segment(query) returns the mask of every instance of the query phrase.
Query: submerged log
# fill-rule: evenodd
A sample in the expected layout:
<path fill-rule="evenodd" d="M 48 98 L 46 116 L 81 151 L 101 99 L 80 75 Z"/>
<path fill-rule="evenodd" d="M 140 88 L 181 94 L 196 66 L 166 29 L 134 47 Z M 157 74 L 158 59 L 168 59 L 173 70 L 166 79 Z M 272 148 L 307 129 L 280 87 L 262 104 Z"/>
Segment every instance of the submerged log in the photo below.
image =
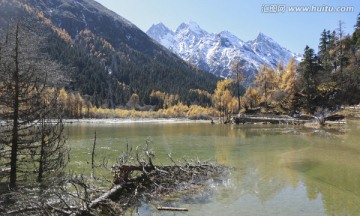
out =
<path fill-rule="evenodd" d="M 157 210 L 164 211 L 188 211 L 188 209 L 186 208 L 182 208 L 168 207 L 157 207 Z"/>
<path fill-rule="evenodd" d="M 345 119 L 345 116 L 343 115 L 338 114 L 334 114 L 334 115 L 329 116 L 325 118 L 325 121 L 340 121 Z"/>
<path fill-rule="evenodd" d="M 113 171 L 120 171 L 124 172 L 131 171 L 145 171 L 143 170 L 147 171 L 147 172 L 155 169 L 155 167 L 151 165 L 119 165 L 121 166 L 117 165 L 115 165 L 112 167 Z"/>

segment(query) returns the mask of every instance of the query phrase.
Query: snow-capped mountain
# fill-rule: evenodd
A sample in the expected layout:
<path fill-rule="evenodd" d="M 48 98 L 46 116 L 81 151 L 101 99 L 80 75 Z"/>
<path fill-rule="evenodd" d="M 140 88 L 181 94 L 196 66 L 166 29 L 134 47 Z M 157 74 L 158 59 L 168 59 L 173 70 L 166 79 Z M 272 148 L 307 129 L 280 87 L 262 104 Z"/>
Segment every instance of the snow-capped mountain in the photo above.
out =
<path fill-rule="evenodd" d="M 286 64 L 292 57 L 299 59 L 299 55 L 292 52 L 281 46 L 271 38 L 261 33 L 252 41 L 245 42 L 229 32 L 224 31 L 217 34 L 209 33 L 204 30 L 195 22 L 190 22 L 186 23 L 182 23 L 174 32 L 161 23 L 152 26 L 146 33 L 152 38 L 188 62 L 221 77 L 227 77 L 231 76 L 231 69 L 236 62 L 240 61 L 246 77 L 251 81 L 254 77 L 257 71 L 265 64 L 274 68 L 282 61 Z"/>

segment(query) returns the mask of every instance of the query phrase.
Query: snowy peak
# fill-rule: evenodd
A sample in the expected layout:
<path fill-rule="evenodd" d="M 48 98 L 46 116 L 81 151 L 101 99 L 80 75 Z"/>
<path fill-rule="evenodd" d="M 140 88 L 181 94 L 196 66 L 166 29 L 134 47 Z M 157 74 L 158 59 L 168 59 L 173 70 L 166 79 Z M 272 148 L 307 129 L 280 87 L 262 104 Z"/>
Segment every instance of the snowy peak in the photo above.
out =
<path fill-rule="evenodd" d="M 186 32 L 196 34 L 196 35 L 201 36 L 207 34 L 207 32 L 202 29 L 197 23 L 193 21 L 188 21 L 190 22 L 180 24 L 175 33 L 178 34 L 182 32 Z"/>
<path fill-rule="evenodd" d="M 268 36 L 261 32 L 257 35 L 257 36 L 255 40 L 253 41 L 254 43 L 259 42 L 265 42 L 272 43 L 276 43 L 272 38 Z"/>
<path fill-rule="evenodd" d="M 152 39 L 155 39 L 157 41 L 161 40 L 161 38 L 162 38 L 169 34 L 172 35 L 173 35 L 173 32 L 162 23 L 158 23 L 160 24 L 152 25 L 146 34 L 151 35 L 157 36 L 156 37 Z"/>
<path fill-rule="evenodd" d="M 243 66 L 244 74 L 249 82 L 253 81 L 258 70 L 265 64 L 274 68 L 282 61 L 286 64 L 292 57 L 296 57 L 297 55 L 284 48 L 277 43 L 270 37 L 260 32 L 257 37 L 251 41 L 245 42 L 228 31 L 223 31 L 217 34 L 209 33 L 202 29 L 197 23 L 191 21 L 189 22 L 180 24 L 176 31 L 172 31 L 160 24 L 152 26 L 147 32 L 148 35 L 173 52 L 186 61 L 198 67 L 208 71 L 218 76 L 225 77 L 233 76 L 231 71 L 234 65 L 240 60 Z"/>
<path fill-rule="evenodd" d="M 274 40 L 270 37 L 260 32 L 257 37 L 252 41 L 247 42 L 250 44 L 251 44 L 254 50 L 258 49 L 262 50 L 261 49 L 265 47 L 273 50 L 277 50 L 281 49 L 282 50 L 286 50 L 286 49 L 282 47 Z M 267 50 L 265 51 L 269 51 L 271 50 Z M 290 52 L 289 50 L 288 52 Z"/>
<path fill-rule="evenodd" d="M 155 24 L 151 26 L 149 30 L 148 29 L 149 34 L 154 34 L 165 35 L 169 33 L 171 33 L 173 32 L 162 23 L 157 23 L 159 24 Z"/>
<path fill-rule="evenodd" d="M 218 34 L 222 39 L 228 40 L 231 45 L 232 45 L 239 48 L 245 45 L 245 42 L 238 38 L 234 35 L 231 33 L 227 31 L 223 31 Z"/>
<path fill-rule="evenodd" d="M 270 37 L 262 33 L 259 33 L 255 40 L 254 40 L 250 42 L 251 46 L 255 53 L 269 65 L 273 67 L 277 67 L 275 66 L 281 61 L 285 62 L 285 64 L 292 58 L 298 59 L 300 55 L 291 52 L 287 49 L 281 46 L 274 40 Z"/>
<path fill-rule="evenodd" d="M 152 35 L 150 36 L 156 41 L 170 50 L 174 52 L 173 48 L 174 46 L 175 41 L 174 40 L 174 34 L 176 34 L 162 23 L 158 23 L 160 24 L 152 25 L 150 28 L 147 32 L 148 35 Z"/>

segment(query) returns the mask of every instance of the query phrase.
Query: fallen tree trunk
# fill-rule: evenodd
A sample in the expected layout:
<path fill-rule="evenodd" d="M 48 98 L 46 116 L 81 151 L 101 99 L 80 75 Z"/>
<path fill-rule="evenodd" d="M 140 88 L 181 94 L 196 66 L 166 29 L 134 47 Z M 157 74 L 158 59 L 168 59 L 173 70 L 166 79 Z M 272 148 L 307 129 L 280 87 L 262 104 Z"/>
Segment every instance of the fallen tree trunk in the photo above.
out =
<path fill-rule="evenodd" d="M 115 185 L 115 186 L 105 193 L 96 199 L 92 201 L 89 205 L 89 208 L 94 208 L 96 207 L 101 203 L 107 200 L 108 199 L 115 199 L 116 197 L 123 188 L 123 185 Z"/>
<path fill-rule="evenodd" d="M 199 164 L 198 165 L 188 164 L 181 166 L 177 165 L 171 166 L 155 166 L 146 164 L 144 165 L 115 165 L 111 168 L 115 173 L 113 182 L 117 184 L 97 198 L 91 201 L 84 208 L 80 209 L 74 214 L 78 216 L 90 213 L 103 205 L 107 205 L 109 200 L 114 201 L 117 203 L 122 203 L 122 206 L 131 205 L 132 200 L 139 200 L 142 194 L 140 193 L 151 194 L 151 198 L 182 190 L 190 190 L 205 184 L 203 180 L 219 176 L 223 172 L 225 167 L 211 164 Z M 159 207 L 158 210 L 169 211 L 189 211 L 183 208 L 163 207 Z M 130 179 L 132 171 L 140 171 L 141 174 Z M 181 189 L 178 185 L 186 185 Z"/>
<path fill-rule="evenodd" d="M 71 176 L 65 176 L 62 178 L 55 178 L 51 184 L 51 190 L 44 190 L 37 185 L 32 188 L 33 193 L 28 193 L 27 187 L 18 191 L 5 194 L 0 194 L 0 198 L 10 197 L 12 201 L 10 206 L 4 202 L 0 202 L 0 212 L 5 211 L 10 214 L 35 215 L 66 215 L 70 216 L 91 215 L 122 215 L 128 207 L 140 206 L 145 201 L 149 201 L 153 199 L 161 199 L 166 195 L 179 192 L 187 192 L 201 189 L 209 183 L 209 179 L 223 178 L 226 174 L 227 167 L 212 163 L 202 163 L 198 161 L 192 161 L 188 162 L 184 159 L 185 163 L 176 162 L 171 158 L 171 154 L 168 155 L 173 165 L 159 166 L 154 166 L 151 160 L 154 154 L 148 147 L 148 141 L 145 149 L 143 147 L 143 155 L 140 155 L 137 147 L 135 156 L 131 154 L 132 148 L 128 149 L 118 159 L 118 164 L 112 166 L 112 170 L 114 173 L 113 186 L 108 190 L 110 180 L 103 178 L 89 178 L 83 175 Z M 176 211 L 188 211 L 182 208 L 161 207 L 161 210 Z"/>
<path fill-rule="evenodd" d="M 112 170 L 114 172 L 114 176 L 113 183 L 116 184 L 121 184 L 128 181 L 130 176 L 131 176 L 131 172 L 135 171 L 139 171 L 144 173 L 145 174 L 152 171 L 156 171 L 167 174 L 177 171 L 178 172 L 187 172 L 193 170 L 193 171 L 198 170 L 203 170 L 209 168 L 213 165 L 207 164 L 201 164 L 197 165 L 188 164 L 181 166 L 175 165 L 171 166 L 167 165 L 163 166 L 145 165 L 113 165 Z"/>

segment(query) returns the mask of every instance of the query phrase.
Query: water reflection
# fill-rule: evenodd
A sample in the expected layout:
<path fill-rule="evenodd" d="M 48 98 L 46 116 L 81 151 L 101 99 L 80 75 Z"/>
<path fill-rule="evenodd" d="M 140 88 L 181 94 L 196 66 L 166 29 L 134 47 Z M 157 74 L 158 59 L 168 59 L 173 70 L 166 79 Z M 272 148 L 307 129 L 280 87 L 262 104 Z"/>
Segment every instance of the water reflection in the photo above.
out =
<path fill-rule="evenodd" d="M 188 207 L 190 215 L 359 215 L 360 209 L 360 122 L 350 122 L 347 126 L 327 129 L 313 129 L 298 127 L 263 125 L 219 125 L 197 124 L 144 124 L 97 126 L 99 147 L 98 155 L 105 155 L 110 158 L 119 153 L 126 143 L 138 145 L 144 143 L 146 137 L 151 136 L 153 141 L 153 148 L 157 152 L 156 161 L 162 163 L 167 160 L 167 153 L 172 152 L 175 158 L 180 158 L 185 155 L 189 158 L 198 158 L 202 160 L 214 159 L 221 163 L 235 168 L 230 177 L 220 187 L 218 182 L 213 184 L 213 190 L 208 193 L 197 196 L 183 197 L 171 202 Z M 72 131 L 77 135 L 73 137 L 75 152 L 88 152 L 86 145 L 81 143 L 89 140 L 86 135 L 90 137 L 94 127 L 87 126 L 76 132 L 78 126 L 72 126 Z M 158 214 L 150 204 L 141 209 L 143 214 L 149 213 Z"/>
<path fill-rule="evenodd" d="M 249 135 L 242 136 L 259 141 L 249 149 L 245 148 L 241 149 L 247 152 L 247 157 L 242 159 L 243 163 L 237 165 L 241 169 L 237 174 L 236 179 L 239 196 L 251 196 L 256 197 L 261 205 L 266 206 L 268 202 L 273 202 L 277 196 L 287 190 L 291 187 L 294 194 L 285 199 L 292 199 L 300 190 L 305 190 L 307 195 L 308 200 L 298 200 L 301 202 L 291 204 L 300 204 L 309 201 L 318 201 L 322 199 L 324 210 L 327 215 L 359 215 L 360 211 L 360 162 L 359 151 L 360 147 L 358 142 L 354 142 L 354 137 L 357 132 L 350 129 L 349 128 L 347 134 L 345 129 L 341 128 L 337 129 L 320 129 L 312 130 L 301 128 L 291 130 L 293 134 L 300 134 L 295 137 L 288 137 L 287 133 L 279 133 L 279 130 L 274 130 L 272 135 L 267 129 L 259 129 L 255 134 L 251 129 Z M 216 150 L 219 155 L 224 151 L 220 145 Z M 226 149 L 226 158 L 235 149 Z M 302 210 L 296 213 L 300 215 L 310 209 Z M 320 212 L 315 213 L 321 215 L 325 213 Z M 274 136 L 274 135 L 284 134 L 281 136 Z M 266 140 L 261 139 L 265 136 Z M 254 138 L 254 135 L 259 137 Z M 289 142 L 284 144 L 285 141 Z"/>

